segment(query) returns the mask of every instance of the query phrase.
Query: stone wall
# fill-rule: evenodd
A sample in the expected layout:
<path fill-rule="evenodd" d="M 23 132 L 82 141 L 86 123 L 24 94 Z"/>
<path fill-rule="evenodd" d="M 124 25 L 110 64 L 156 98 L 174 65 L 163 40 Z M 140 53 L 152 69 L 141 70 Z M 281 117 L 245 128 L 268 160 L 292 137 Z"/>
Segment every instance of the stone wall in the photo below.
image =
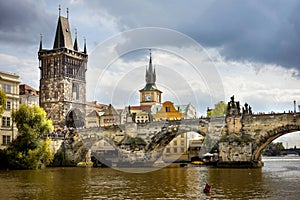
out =
<path fill-rule="evenodd" d="M 55 140 L 51 141 L 50 146 L 53 150 L 54 155 L 54 159 L 51 165 L 54 166 L 75 166 L 80 162 L 87 162 L 91 161 L 91 158 L 90 151 L 86 145 L 83 142 L 80 136 L 76 133 L 72 133 L 72 134 L 65 139 L 67 140 Z"/>
<path fill-rule="evenodd" d="M 252 143 L 248 143 L 230 142 L 221 142 L 223 143 L 219 143 L 219 161 L 222 162 L 250 162 L 252 157 Z"/>

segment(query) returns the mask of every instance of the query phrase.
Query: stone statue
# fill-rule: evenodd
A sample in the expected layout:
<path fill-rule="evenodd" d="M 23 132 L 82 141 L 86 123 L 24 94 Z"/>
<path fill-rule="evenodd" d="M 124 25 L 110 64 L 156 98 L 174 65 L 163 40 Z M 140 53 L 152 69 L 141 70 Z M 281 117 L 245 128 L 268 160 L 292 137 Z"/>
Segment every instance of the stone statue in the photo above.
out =
<path fill-rule="evenodd" d="M 231 108 L 231 103 L 229 101 L 228 104 L 227 110 L 229 111 Z"/>
<path fill-rule="evenodd" d="M 234 95 L 231 97 L 231 108 L 235 108 Z"/>
<path fill-rule="evenodd" d="M 248 104 L 246 102 L 245 105 L 245 113 L 248 114 L 249 112 L 248 108 Z"/>
<path fill-rule="evenodd" d="M 240 113 L 240 102 L 238 101 L 237 100 L 236 105 L 238 112 L 239 115 Z"/>

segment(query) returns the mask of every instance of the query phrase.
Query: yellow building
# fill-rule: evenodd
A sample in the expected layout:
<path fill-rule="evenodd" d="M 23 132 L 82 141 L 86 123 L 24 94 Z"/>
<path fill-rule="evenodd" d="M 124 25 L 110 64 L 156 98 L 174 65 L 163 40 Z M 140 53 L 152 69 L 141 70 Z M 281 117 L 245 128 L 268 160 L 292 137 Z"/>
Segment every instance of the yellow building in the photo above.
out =
<path fill-rule="evenodd" d="M 152 114 L 153 116 L 154 121 L 174 120 L 179 120 L 181 119 L 181 115 L 179 111 L 175 108 L 173 103 L 169 101 L 167 101 L 162 104 L 162 105 L 158 107 L 158 106 L 156 107 L 158 111 L 155 113 L 156 112 L 152 112 L 155 114 Z"/>
<path fill-rule="evenodd" d="M 163 152 L 162 160 L 165 162 L 171 162 L 185 160 L 185 161 L 188 160 L 188 156 L 187 137 L 187 133 L 183 133 L 172 140 L 165 148 Z"/>
<path fill-rule="evenodd" d="M 153 118 L 154 121 L 169 121 L 185 119 L 192 119 L 196 117 L 196 110 L 191 104 L 185 105 L 175 105 L 171 102 L 170 101 L 166 101 L 161 105 L 154 105 L 151 107 L 151 111 Z M 168 144 L 164 150 L 162 158 L 164 162 L 184 161 L 182 160 L 186 161 L 189 160 L 188 149 L 188 134 L 190 133 L 184 133 L 179 136 L 175 138 Z"/>
<path fill-rule="evenodd" d="M 19 107 L 19 85 L 20 83 L 19 76 L 14 74 L 2 72 L 0 72 L 0 89 L 6 93 L 7 99 L 7 100 L 4 111 L 1 117 L 0 125 L 0 149 L 2 149 L 6 148 L 7 144 L 12 141 L 12 139 L 16 138 L 17 134 L 17 129 L 12 120 L 12 112 L 13 110 L 17 110 Z"/>

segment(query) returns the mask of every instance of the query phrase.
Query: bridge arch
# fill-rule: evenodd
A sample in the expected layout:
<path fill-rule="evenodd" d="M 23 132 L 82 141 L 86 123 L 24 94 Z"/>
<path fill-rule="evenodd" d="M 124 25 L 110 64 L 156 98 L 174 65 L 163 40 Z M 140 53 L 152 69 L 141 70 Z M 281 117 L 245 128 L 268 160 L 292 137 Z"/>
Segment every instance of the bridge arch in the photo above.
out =
<path fill-rule="evenodd" d="M 279 137 L 289 133 L 300 131 L 300 126 L 296 125 L 284 125 L 286 126 L 281 126 L 266 132 L 266 133 L 261 135 L 260 139 L 254 143 L 253 150 L 252 159 L 256 161 L 260 160 L 263 149 L 274 140 Z"/>
<path fill-rule="evenodd" d="M 80 109 L 76 108 L 72 109 L 66 114 L 65 120 L 65 124 L 67 127 L 71 127 L 75 128 L 84 127 L 85 125 L 85 117 L 83 113 Z"/>
<path fill-rule="evenodd" d="M 189 132 L 194 132 L 204 137 L 206 137 L 206 133 L 199 130 L 198 128 L 187 125 L 173 126 L 172 125 L 164 128 L 153 137 L 150 142 L 146 147 L 146 151 L 148 152 L 155 151 L 159 151 L 161 150 L 169 144 L 173 139 L 182 134 Z"/>

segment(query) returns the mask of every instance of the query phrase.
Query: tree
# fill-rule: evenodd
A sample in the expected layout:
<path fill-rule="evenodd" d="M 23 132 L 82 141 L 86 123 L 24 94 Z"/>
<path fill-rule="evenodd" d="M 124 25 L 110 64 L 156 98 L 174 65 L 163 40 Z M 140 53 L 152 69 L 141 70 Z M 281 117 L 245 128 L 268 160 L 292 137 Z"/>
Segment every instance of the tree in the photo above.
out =
<path fill-rule="evenodd" d="M 27 105 L 21 105 L 19 109 L 13 113 L 13 119 L 17 126 L 19 134 L 17 138 L 10 144 L 6 151 L 6 154 L 8 158 L 8 164 L 10 168 L 25 169 L 33 169 L 42 168 L 50 164 L 53 158 L 52 152 L 49 146 L 50 140 L 43 141 L 40 137 L 54 130 L 53 129 L 52 121 L 46 118 L 46 112 L 41 108 L 37 106 L 31 107 Z"/>
<path fill-rule="evenodd" d="M 227 104 L 223 101 L 218 102 L 216 105 L 215 103 L 215 108 L 210 110 L 208 110 L 207 115 L 208 116 L 218 117 L 219 116 L 223 116 L 227 114 Z"/>
<path fill-rule="evenodd" d="M 5 91 L 4 93 L 0 88 L 0 117 L 2 115 L 3 111 L 5 108 L 7 99 L 6 95 Z"/>
<path fill-rule="evenodd" d="M 282 143 L 283 142 L 279 142 L 275 143 L 274 142 L 270 143 L 265 149 L 264 148 L 263 155 L 270 156 L 279 156 L 283 154 L 283 150 L 285 149 Z"/>

